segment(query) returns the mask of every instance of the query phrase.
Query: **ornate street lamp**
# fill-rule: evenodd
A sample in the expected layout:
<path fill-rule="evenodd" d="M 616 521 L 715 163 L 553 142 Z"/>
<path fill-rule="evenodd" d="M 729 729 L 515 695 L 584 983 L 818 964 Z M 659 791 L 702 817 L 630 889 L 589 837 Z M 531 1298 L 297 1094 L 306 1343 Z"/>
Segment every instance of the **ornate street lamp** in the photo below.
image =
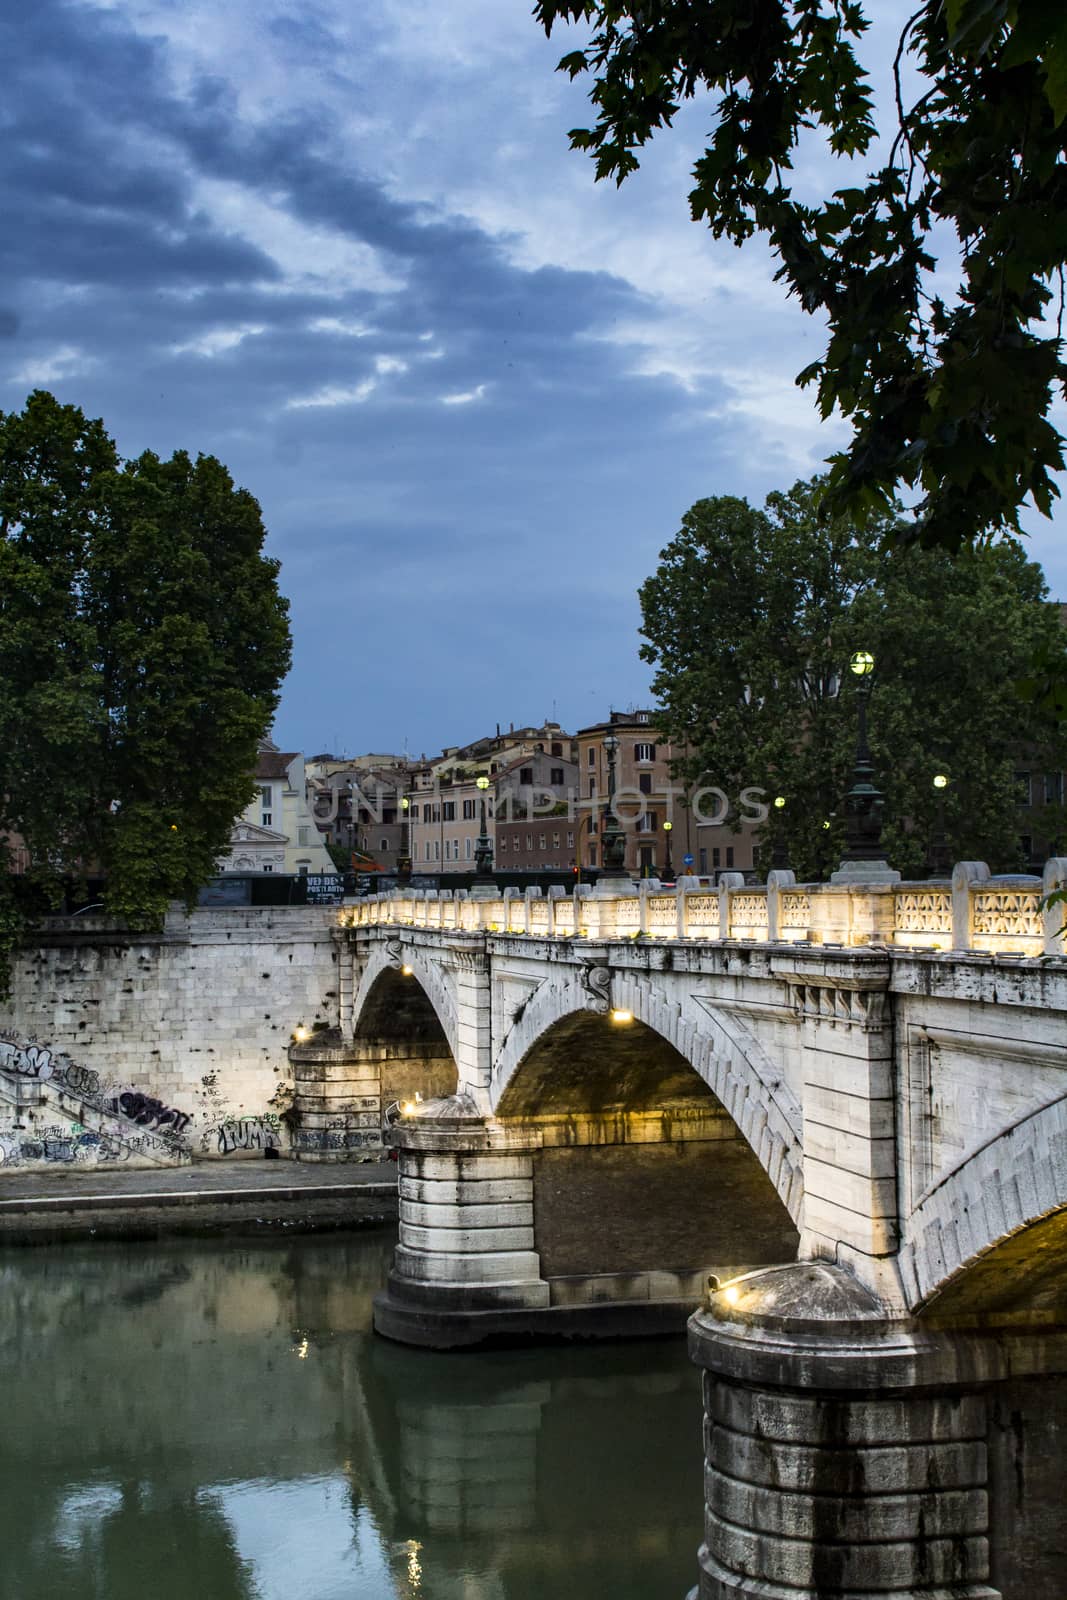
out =
<path fill-rule="evenodd" d="M 947 774 L 939 772 L 932 779 L 936 802 L 935 827 L 928 855 L 928 861 L 931 878 L 945 878 L 950 876 L 952 866 L 945 828 L 945 795 L 951 781 Z"/>
<path fill-rule="evenodd" d="M 665 881 L 670 882 L 674 880 L 675 876 L 671 854 L 671 834 L 674 826 L 672 821 L 666 819 L 663 824 L 663 830 L 665 834 L 665 858 L 664 867 Z"/>
<path fill-rule="evenodd" d="M 881 841 L 885 797 L 873 781 L 875 772 L 868 745 L 867 712 L 875 661 L 868 651 L 856 651 L 850 659 L 849 669 L 855 679 L 858 720 L 857 737 L 852 786 L 844 798 L 846 814 L 846 841 L 845 858 L 838 872 L 831 875 L 831 882 L 856 880 L 877 881 L 899 881 L 899 874 L 891 870 L 884 858 Z"/>
<path fill-rule="evenodd" d="M 884 797 L 873 782 L 874 770 L 868 743 L 867 712 L 875 661 L 868 651 L 857 651 L 850 659 L 849 668 L 856 680 L 856 697 L 858 717 L 857 740 L 852 787 L 846 796 L 846 859 L 859 861 L 881 859 L 880 845 Z"/>
<path fill-rule="evenodd" d="M 405 887 L 409 885 L 412 874 L 412 862 L 410 836 L 410 801 L 408 796 L 403 796 L 400 801 L 401 817 L 400 847 L 397 860 L 397 876 L 400 887 Z"/>
<path fill-rule="evenodd" d="M 486 795 L 490 785 L 490 778 L 483 773 L 476 780 L 476 786 L 480 794 L 480 834 L 476 841 L 475 850 L 475 866 L 474 887 L 495 887 L 495 880 L 493 876 L 493 848 L 492 841 L 488 833 Z"/>
<path fill-rule="evenodd" d="M 780 870 L 788 868 L 788 854 L 784 830 L 784 813 L 786 805 L 786 797 L 779 795 L 773 799 L 774 815 L 772 825 L 772 844 L 770 864 L 771 868 Z"/>
<path fill-rule="evenodd" d="M 620 742 L 616 735 L 610 733 L 602 740 L 607 762 L 608 784 L 607 805 L 602 845 L 602 857 L 603 867 L 607 875 L 616 877 L 625 874 L 626 837 L 615 811 L 616 777 L 616 763 Z"/>

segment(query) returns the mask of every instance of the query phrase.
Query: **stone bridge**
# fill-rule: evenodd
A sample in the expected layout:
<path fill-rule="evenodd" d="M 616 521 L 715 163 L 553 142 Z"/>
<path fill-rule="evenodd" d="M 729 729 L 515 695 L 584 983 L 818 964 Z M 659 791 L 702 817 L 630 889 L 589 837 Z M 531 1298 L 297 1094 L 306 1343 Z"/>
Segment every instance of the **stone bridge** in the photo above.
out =
<path fill-rule="evenodd" d="M 1052 1588 L 1067 1473 L 1055 1430 L 1067 1426 L 1067 979 L 1059 911 L 1043 909 L 1043 894 L 1065 881 L 1067 862 L 1053 861 L 1041 880 L 992 878 L 981 863 L 960 863 L 950 883 L 803 886 L 781 871 L 762 889 L 731 876 L 715 891 L 696 881 L 614 895 L 392 896 L 345 909 L 339 934 L 339 1033 L 292 1051 L 326 1093 L 356 1059 L 427 1064 L 427 1095 L 406 1101 L 398 1127 L 401 1236 L 376 1326 L 392 1338 L 443 1348 L 502 1338 L 652 1332 L 689 1322 L 693 1356 L 706 1370 L 706 1542 L 699 1555 L 701 1600 L 847 1595 L 1061 1596 L 1067 1583 L 1067 1549 Z M 1007 1536 L 989 1512 L 996 1430 L 1013 1430 L 1011 1514 L 1036 1551 L 1022 1586 L 997 1587 Z"/>

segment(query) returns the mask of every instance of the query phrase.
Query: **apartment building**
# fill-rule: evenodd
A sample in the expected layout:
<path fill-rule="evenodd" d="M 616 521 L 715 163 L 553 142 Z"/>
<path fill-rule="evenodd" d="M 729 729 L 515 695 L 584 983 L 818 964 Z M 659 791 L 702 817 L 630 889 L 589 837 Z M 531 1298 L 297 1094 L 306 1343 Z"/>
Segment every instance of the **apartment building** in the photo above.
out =
<path fill-rule="evenodd" d="M 504 852 L 497 847 L 497 806 L 505 802 L 509 819 L 519 810 L 532 809 L 529 801 L 521 803 L 519 795 L 525 789 L 541 791 L 538 808 L 547 809 L 546 792 L 553 792 L 552 806 L 565 802 L 567 786 L 575 781 L 574 740 L 556 722 L 547 722 L 538 727 L 510 727 L 463 746 L 447 747 L 440 756 L 414 770 L 409 796 L 410 837 L 413 872 L 445 875 L 474 871 L 477 839 L 481 830 L 481 808 L 484 794 L 487 828 L 498 867 L 524 868 L 557 861 L 551 841 L 558 829 L 521 831 L 518 852 L 509 839 Z M 477 787 L 478 777 L 488 777 L 491 786 L 484 791 Z M 568 857 L 558 855 L 560 868 L 566 867 Z M 534 842 L 528 851 L 525 844 L 527 831 Z M 547 840 L 543 851 L 540 844 L 542 830 Z"/>
<path fill-rule="evenodd" d="M 256 791 L 252 800 L 232 826 L 229 851 L 218 860 L 218 872 L 309 874 L 331 873 L 336 870 L 318 829 L 309 804 L 303 755 L 298 752 L 281 752 L 269 739 L 260 743 L 255 770 Z"/>
<path fill-rule="evenodd" d="M 687 872 L 705 875 L 726 871 L 753 871 L 755 824 L 750 822 L 728 827 L 721 798 L 707 786 L 688 784 L 671 776 L 671 763 L 681 752 L 657 730 L 654 709 L 639 709 L 627 712 L 610 711 L 608 719 L 580 730 L 577 735 L 581 807 L 577 823 L 577 841 L 582 867 L 602 867 L 603 808 L 608 795 L 608 763 L 603 741 L 610 734 L 620 741 L 616 761 L 616 796 L 626 838 L 625 868 L 634 876 L 660 876 Z"/>

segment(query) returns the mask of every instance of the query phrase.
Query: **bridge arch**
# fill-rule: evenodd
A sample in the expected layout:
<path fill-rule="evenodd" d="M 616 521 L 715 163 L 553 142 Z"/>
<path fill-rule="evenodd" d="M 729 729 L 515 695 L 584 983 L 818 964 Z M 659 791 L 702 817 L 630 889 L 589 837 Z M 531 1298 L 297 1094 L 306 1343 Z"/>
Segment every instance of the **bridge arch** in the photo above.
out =
<path fill-rule="evenodd" d="M 800 1236 L 775 1179 L 790 1193 L 790 1172 L 781 1170 L 791 1152 L 784 1138 L 766 1140 L 770 1170 L 760 1159 L 755 1124 L 766 1130 L 767 1108 L 747 1118 L 747 1137 L 707 1080 L 714 1041 L 686 1023 L 643 986 L 611 980 L 605 967 L 552 978 L 526 1002 L 498 1058 L 493 1088 L 495 1120 L 509 1134 L 509 1145 L 531 1151 L 533 1245 L 555 1304 L 584 1298 L 697 1301 L 709 1272 L 726 1276 L 795 1257 Z M 791 1185 L 794 1200 L 799 1200 L 799 1180 Z"/>
<path fill-rule="evenodd" d="M 681 1008 L 664 1000 L 649 982 L 630 977 L 599 977 L 608 970 L 588 967 L 558 972 L 542 983 L 525 1004 L 503 1041 L 492 1066 L 491 1101 L 497 1115 L 508 1116 L 509 1089 L 538 1046 L 558 1024 L 571 1017 L 606 1015 L 613 1008 L 629 1012 L 637 1022 L 670 1045 L 699 1078 L 730 1117 L 756 1157 L 793 1222 L 799 1226 L 803 1197 L 803 1152 L 800 1107 L 759 1044 L 736 1020 L 709 1009 L 697 1025 L 682 1017 Z"/>
<path fill-rule="evenodd" d="M 448 994 L 434 965 L 405 947 L 398 954 L 396 949 L 381 951 L 364 973 L 358 990 L 354 1019 L 353 1047 L 360 1056 L 370 1055 L 378 1075 L 382 1107 L 420 1097 L 428 1101 L 455 1095 L 458 1085 L 454 1017 Z"/>
<path fill-rule="evenodd" d="M 1067 1094 L 1024 1116 L 982 1146 L 925 1193 L 908 1222 L 900 1259 L 910 1309 L 940 1318 L 1017 1310 L 1067 1310 L 1067 1099 Z"/>
<path fill-rule="evenodd" d="M 390 998 L 399 999 L 407 987 L 421 994 L 433 1012 L 453 1059 L 457 1058 L 458 1035 L 455 998 L 445 981 L 439 964 L 428 958 L 425 948 L 415 943 L 392 940 L 373 946 L 356 988 L 352 1011 L 354 1036 L 358 1038 L 379 1037 L 391 1007 L 387 1003 Z"/>

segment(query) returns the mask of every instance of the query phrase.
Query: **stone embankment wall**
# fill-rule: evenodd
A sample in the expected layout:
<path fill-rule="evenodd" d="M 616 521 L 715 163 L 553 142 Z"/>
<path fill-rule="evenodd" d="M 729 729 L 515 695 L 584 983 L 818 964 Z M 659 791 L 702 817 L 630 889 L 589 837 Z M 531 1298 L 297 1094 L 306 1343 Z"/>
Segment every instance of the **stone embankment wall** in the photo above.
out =
<path fill-rule="evenodd" d="M 332 1025 L 337 1017 L 337 960 L 332 935 L 337 913 L 330 907 L 171 912 L 159 934 L 131 934 L 99 918 L 52 919 L 15 961 L 9 1002 L 0 1008 L 0 1162 L 5 1166 L 118 1160 L 149 1165 L 288 1149 L 289 1135 L 284 1117 L 294 1098 L 288 1050 L 294 1028 Z"/>

